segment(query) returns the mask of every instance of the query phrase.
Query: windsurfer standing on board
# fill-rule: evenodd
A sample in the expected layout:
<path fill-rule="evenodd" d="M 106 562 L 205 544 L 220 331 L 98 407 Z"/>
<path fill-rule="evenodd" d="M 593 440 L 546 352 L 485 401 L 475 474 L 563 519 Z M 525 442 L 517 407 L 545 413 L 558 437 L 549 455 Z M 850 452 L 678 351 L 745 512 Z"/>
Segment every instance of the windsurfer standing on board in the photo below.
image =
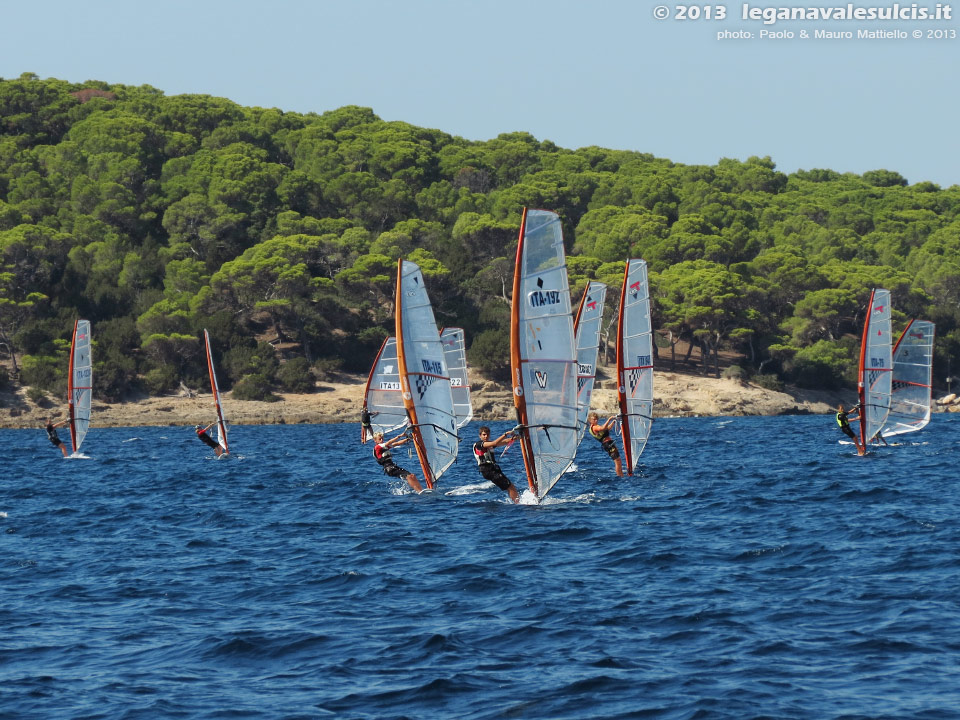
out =
<path fill-rule="evenodd" d="M 53 418 L 48 418 L 47 423 L 45 428 L 49 439 L 53 445 L 61 450 L 64 457 L 68 457 L 68 453 L 66 447 L 60 439 L 56 431 L 57 427 L 65 426 L 71 422 L 69 418 L 53 424 Z"/>
<path fill-rule="evenodd" d="M 837 406 L 836 420 L 842 432 L 851 438 L 859 452 L 860 448 L 859 441 L 849 424 L 850 420 L 859 420 L 859 411 L 860 405 L 858 404 L 849 411 L 845 411 L 842 403 Z M 849 417 L 850 413 L 858 413 L 853 417 Z"/>
<path fill-rule="evenodd" d="M 220 457 L 224 452 L 223 447 L 207 434 L 210 428 L 217 424 L 217 421 L 213 421 L 206 428 L 202 428 L 199 424 L 195 426 L 196 433 L 199 439 L 214 450 L 217 457 Z"/>
<path fill-rule="evenodd" d="M 391 477 L 404 478 L 413 490 L 418 493 L 422 492 L 422 487 L 414 474 L 396 465 L 392 457 L 390 449 L 409 442 L 410 438 L 405 432 L 385 442 L 383 432 L 375 432 L 372 437 L 375 443 L 373 451 L 374 458 L 383 469 L 384 473 Z"/>
<path fill-rule="evenodd" d="M 622 463 L 619 452 L 613 439 L 610 435 L 610 430 L 616 422 L 616 416 L 611 416 L 602 426 L 599 422 L 599 415 L 595 412 L 590 412 L 587 417 L 588 425 L 590 433 L 594 438 L 600 442 L 602 447 L 614 461 L 616 473 L 618 477 L 623 477 Z"/>
<path fill-rule="evenodd" d="M 373 433 L 371 421 L 373 417 L 379 414 L 379 411 L 370 413 L 366 406 L 361 408 L 361 428 L 362 426 L 361 440 L 362 444 L 366 444 L 368 436 L 372 437 Z"/>
<path fill-rule="evenodd" d="M 480 474 L 487 480 L 494 483 L 498 488 L 506 491 L 514 503 L 519 503 L 519 494 L 516 488 L 504 474 L 494 457 L 493 451 L 496 447 L 512 443 L 514 432 L 510 430 L 505 432 L 495 440 L 490 441 L 490 428 L 482 425 L 479 429 L 479 441 L 474 444 L 473 450 Z"/>

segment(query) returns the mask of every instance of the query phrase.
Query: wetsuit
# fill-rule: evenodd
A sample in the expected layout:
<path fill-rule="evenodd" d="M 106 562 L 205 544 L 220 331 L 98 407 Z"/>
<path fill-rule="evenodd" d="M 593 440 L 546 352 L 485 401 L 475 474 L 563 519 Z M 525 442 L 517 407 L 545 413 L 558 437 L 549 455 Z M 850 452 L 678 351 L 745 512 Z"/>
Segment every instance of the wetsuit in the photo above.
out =
<path fill-rule="evenodd" d="M 374 445 L 373 454 L 376 460 L 381 466 L 386 474 L 391 477 L 406 477 L 412 473 L 396 465 L 392 458 L 392 454 L 384 443 L 378 443 Z"/>
<path fill-rule="evenodd" d="M 512 483 L 504 474 L 502 470 L 495 460 L 493 448 L 487 449 L 483 448 L 484 441 L 481 440 L 475 443 L 473 450 L 480 474 L 487 480 L 492 482 L 499 488 L 506 491 Z"/>
<path fill-rule="evenodd" d="M 46 430 L 48 437 L 52 444 L 56 447 L 60 447 L 62 443 L 53 424 L 48 422 L 46 426 Z"/>
<path fill-rule="evenodd" d="M 196 431 L 199 439 L 210 447 L 216 449 L 221 447 L 218 443 L 209 436 L 205 430 L 201 429 Z"/>
<path fill-rule="evenodd" d="M 836 419 L 840 429 L 856 443 L 857 439 L 849 424 L 847 417 L 849 412 L 838 412 L 836 415 Z"/>
<path fill-rule="evenodd" d="M 590 425 L 590 431 L 591 435 L 600 442 L 602 447 L 613 460 L 619 459 L 619 452 L 614 441 L 610 436 L 609 430 L 605 429 L 599 432 L 594 431 L 594 425 Z"/>
<path fill-rule="evenodd" d="M 372 430 L 371 419 L 371 415 L 369 411 L 364 407 L 361 411 L 361 425 L 363 429 L 369 432 Z"/>

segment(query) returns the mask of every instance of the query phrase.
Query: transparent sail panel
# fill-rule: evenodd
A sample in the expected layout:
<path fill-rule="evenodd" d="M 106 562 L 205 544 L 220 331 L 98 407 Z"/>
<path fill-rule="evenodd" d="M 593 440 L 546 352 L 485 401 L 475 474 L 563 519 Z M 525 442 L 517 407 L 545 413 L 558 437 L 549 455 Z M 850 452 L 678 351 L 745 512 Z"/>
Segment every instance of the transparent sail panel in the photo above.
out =
<path fill-rule="evenodd" d="M 885 437 L 921 430 L 929 423 L 931 412 L 933 347 L 935 334 L 935 323 L 916 319 L 904 330 L 896 345 L 893 356 L 893 370 L 890 412 L 881 433 Z"/>
<path fill-rule="evenodd" d="M 406 370 L 406 378 L 401 378 L 409 395 L 405 400 L 414 411 L 429 468 L 424 468 L 424 474 L 438 479 L 456 459 L 459 441 L 449 374 L 446 365 L 444 351 L 436 325 L 433 312 L 419 267 L 410 261 L 401 261 L 399 301 L 397 311 L 399 315 L 397 324 L 398 354 L 402 354 Z"/>
<path fill-rule="evenodd" d="M 371 415 L 371 426 L 374 432 L 391 433 L 404 426 L 407 420 L 407 414 L 402 397 L 397 354 L 396 337 L 389 337 L 384 342 L 373 366 L 366 391 L 365 405 Z"/>
<path fill-rule="evenodd" d="M 91 415 L 92 395 L 92 381 L 91 332 L 89 320 L 78 320 L 75 327 L 72 349 L 69 405 L 71 405 L 71 436 L 74 452 L 78 451 L 89 429 Z"/>
<path fill-rule="evenodd" d="M 891 311 L 889 290 L 878 289 L 873 292 L 873 301 L 869 310 L 864 333 L 863 367 L 861 381 L 864 400 L 864 407 L 860 409 L 864 424 L 861 437 L 862 442 L 869 443 L 884 425 L 890 410 L 892 382 Z"/>
<path fill-rule="evenodd" d="M 514 391 L 522 393 L 537 496 L 542 500 L 573 461 L 578 441 L 576 393 L 577 389 L 577 366 L 570 298 L 561 227 L 558 216 L 550 211 L 530 210 L 527 214 L 521 255 L 518 259 L 519 293 L 514 336 L 519 356 L 521 385 Z"/>
<path fill-rule="evenodd" d="M 622 316 L 620 326 L 618 361 L 618 390 L 625 427 L 622 428 L 629 471 L 634 469 L 649 437 L 652 423 L 653 397 L 653 367 L 651 314 L 646 261 L 632 258 L 628 263 L 622 290 Z"/>
<path fill-rule="evenodd" d="M 473 412 L 470 388 L 467 372 L 464 331 L 460 328 L 444 328 L 441 335 L 447 367 L 449 374 L 456 418 L 458 428 L 463 427 L 473 419 Z"/>
<path fill-rule="evenodd" d="M 577 363 L 577 404 L 578 426 L 578 443 L 582 441 L 587 429 L 587 416 L 589 412 L 595 380 L 601 325 L 607 285 L 597 282 L 589 282 L 580 305 L 574 328 L 576 341 Z"/>

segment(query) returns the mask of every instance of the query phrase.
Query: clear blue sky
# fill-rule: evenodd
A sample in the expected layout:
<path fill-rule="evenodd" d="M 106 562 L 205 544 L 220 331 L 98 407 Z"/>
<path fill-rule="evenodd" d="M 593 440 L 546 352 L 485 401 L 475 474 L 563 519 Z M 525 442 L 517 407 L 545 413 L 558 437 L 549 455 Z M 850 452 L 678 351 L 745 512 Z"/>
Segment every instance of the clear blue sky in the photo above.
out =
<path fill-rule="evenodd" d="M 945 187 L 960 183 L 960 99 L 955 78 L 960 65 L 960 39 L 842 40 L 760 40 L 759 31 L 860 30 L 951 30 L 960 37 L 960 21 L 780 21 L 773 25 L 741 18 L 744 2 L 725 1 L 726 20 L 656 20 L 652 0 L 173 0 L 146 3 L 134 0 L 3 0 L 0 4 L 0 77 L 15 78 L 25 71 L 75 82 L 91 79 L 131 85 L 149 84 L 167 94 L 200 93 L 224 97 L 243 105 L 320 113 L 349 104 L 371 107 L 383 120 L 400 120 L 478 141 L 521 130 L 570 149 L 591 145 L 646 152 L 681 163 L 715 164 L 719 159 L 770 155 L 782 171 L 816 168 L 858 173 L 881 168 L 900 172 L 911 184 L 928 179 Z M 847 6 L 847 0 L 755 0 L 749 7 Z M 753 39 L 716 39 L 721 30 L 753 32 Z M 942 2 L 960 16 L 960 0 Z M 918 0 L 921 7 L 936 7 L 936 1 Z M 663 3 L 673 16 L 678 5 Z"/>

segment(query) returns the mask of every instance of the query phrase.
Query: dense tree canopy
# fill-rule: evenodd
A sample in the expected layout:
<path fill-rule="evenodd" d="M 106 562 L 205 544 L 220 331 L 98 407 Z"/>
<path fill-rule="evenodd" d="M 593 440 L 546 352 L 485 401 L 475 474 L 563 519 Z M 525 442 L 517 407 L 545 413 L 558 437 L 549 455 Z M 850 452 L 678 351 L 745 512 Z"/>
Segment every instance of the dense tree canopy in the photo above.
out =
<path fill-rule="evenodd" d="M 93 321 L 98 392 L 114 399 L 136 388 L 157 392 L 202 378 L 201 328 L 211 330 L 230 384 L 261 394 L 268 385 L 303 388 L 306 369 L 366 371 L 383 337 L 391 333 L 396 260 L 404 257 L 422 265 L 439 323 L 466 328 L 471 362 L 504 377 L 513 256 L 523 206 L 553 209 L 563 221 L 574 301 L 592 279 L 609 283 L 607 322 L 612 319 L 625 259 L 642 256 L 650 265 L 655 325 L 664 348 L 682 338 L 701 351 L 686 358 L 703 372 L 717 372 L 722 349 L 741 353 L 743 370 L 811 385 L 839 387 L 850 381 L 866 301 L 873 286 L 892 290 L 897 330 L 911 317 L 926 317 L 938 323 L 935 375 L 942 384 L 960 347 L 960 188 L 909 182 L 894 170 L 876 169 L 859 176 L 825 169 L 780 173 L 771 158 L 724 159 L 713 166 L 688 166 L 640 153 L 592 147 L 569 150 L 519 131 L 480 143 L 400 122 L 384 122 L 369 108 L 350 106 L 319 115 L 240 106 L 226 99 L 200 95 L 166 96 L 155 88 L 92 82 L 76 84 L 29 75 L 0 81 L 0 357 L 20 379 L 54 390 L 66 361 L 65 341 L 77 315 Z"/>

